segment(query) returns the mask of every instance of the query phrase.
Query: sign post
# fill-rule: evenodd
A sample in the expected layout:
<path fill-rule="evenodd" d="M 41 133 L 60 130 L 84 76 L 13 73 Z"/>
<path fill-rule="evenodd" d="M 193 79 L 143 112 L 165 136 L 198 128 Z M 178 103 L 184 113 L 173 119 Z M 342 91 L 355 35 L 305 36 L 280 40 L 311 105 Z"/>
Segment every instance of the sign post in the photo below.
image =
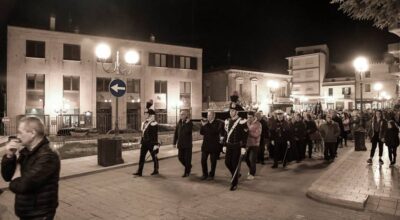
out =
<path fill-rule="evenodd" d="M 115 129 L 114 136 L 118 136 L 119 134 L 119 121 L 118 110 L 119 112 L 118 105 L 118 98 L 123 96 L 126 92 L 126 84 L 123 80 L 117 79 L 113 80 L 112 80 L 109 85 L 109 91 L 110 91 L 112 95 L 116 97 L 116 112 Z"/>

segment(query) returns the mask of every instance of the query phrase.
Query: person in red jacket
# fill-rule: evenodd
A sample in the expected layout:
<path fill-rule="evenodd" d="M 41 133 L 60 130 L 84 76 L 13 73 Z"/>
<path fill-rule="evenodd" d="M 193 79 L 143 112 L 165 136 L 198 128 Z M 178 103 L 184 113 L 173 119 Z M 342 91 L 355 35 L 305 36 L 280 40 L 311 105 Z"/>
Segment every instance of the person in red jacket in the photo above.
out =
<path fill-rule="evenodd" d="M 256 172 L 256 166 L 257 154 L 259 146 L 262 130 L 262 126 L 260 122 L 257 119 L 254 112 L 250 111 L 248 114 L 247 118 L 248 134 L 246 147 L 247 147 L 246 161 L 247 165 L 248 166 L 250 171 L 248 175 L 247 179 L 252 180 L 253 180 Z"/>

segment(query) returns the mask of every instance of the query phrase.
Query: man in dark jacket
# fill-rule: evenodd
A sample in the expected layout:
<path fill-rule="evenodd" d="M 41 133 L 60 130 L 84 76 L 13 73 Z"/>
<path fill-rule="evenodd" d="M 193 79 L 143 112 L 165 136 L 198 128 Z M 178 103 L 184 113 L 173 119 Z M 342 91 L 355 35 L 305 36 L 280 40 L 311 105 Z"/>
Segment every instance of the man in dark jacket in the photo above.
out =
<path fill-rule="evenodd" d="M 15 212 L 18 217 L 22 219 L 54 219 L 55 213 L 58 206 L 58 186 L 60 171 L 60 159 L 58 153 L 49 147 L 49 142 L 45 136 L 44 130 L 44 126 L 40 119 L 33 117 L 27 117 L 20 120 L 18 128 L 18 133 L 17 138 L 9 142 L 6 147 L 7 151 L 2 160 L 2 175 L 5 181 L 10 182 L 9 189 L 16 194 L 15 203 Z M 19 152 L 19 157 L 16 152 L 21 145 L 24 147 Z"/>
<path fill-rule="evenodd" d="M 150 175 L 159 175 L 159 164 L 157 154 L 159 150 L 158 135 L 158 124 L 155 120 L 155 110 L 151 109 L 152 101 L 146 102 L 146 109 L 144 113 L 146 120 L 142 123 L 142 127 L 141 148 L 140 153 L 139 166 L 137 172 L 132 175 L 142 176 L 142 173 L 144 165 L 147 152 L 150 152 L 154 165 L 154 171 Z"/>
<path fill-rule="evenodd" d="M 262 127 L 262 131 L 260 139 L 260 145 L 259 147 L 257 157 L 258 155 L 257 161 L 263 165 L 265 164 L 265 146 L 269 137 L 269 133 L 268 129 L 267 120 L 262 114 L 262 111 L 260 111 L 256 113 L 257 120 L 261 123 Z"/>
<path fill-rule="evenodd" d="M 276 116 L 276 120 L 274 120 L 272 124 L 270 129 L 271 139 L 274 143 L 274 163 L 272 167 L 273 168 L 277 168 L 278 166 L 278 161 L 283 160 L 284 158 L 285 153 L 289 146 L 288 144 L 290 143 L 292 133 L 291 128 L 289 124 L 285 119 L 284 116 L 284 112 L 281 110 L 276 110 L 275 112 Z M 283 161 L 283 165 L 286 166 L 285 161 Z"/>
<path fill-rule="evenodd" d="M 183 173 L 182 177 L 188 177 L 190 174 L 192 166 L 191 164 L 192 156 L 192 149 L 193 145 L 192 140 L 192 134 L 193 124 L 191 120 L 189 119 L 187 111 L 183 110 L 180 114 L 180 119 L 177 124 L 176 127 L 174 136 L 173 145 L 178 148 L 178 156 L 179 160 L 181 163 L 185 168 L 184 175 Z"/>
<path fill-rule="evenodd" d="M 306 125 L 302 119 L 302 118 L 299 112 L 294 115 L 295 121 L 292 126 L 294 142 L 294 144 L 293 148 L 297 150 L 297 153 L 293 156 L 295 156 L 297 161 L 303 160 L 305 158 L 306 148 L 306 140 L 307 134 Z"/>
<path fill-rule="evenodd" d="M 208 178 L 211 180 L 214 178 L 218 155 L 220 151 L 221 147 L 220 138 L 222 126 L 222 122 L 215 119 L 215 114 L 213 111 L 209 111 L 206 119 L 201 120 L 202 126 L 200 130 L 200 134 L 204 136 L 202 145 L 201 149 L 202 153 L 201 160 L 203 175 L 201 179 L 204 180 Z M 207 162 L 208 156 L 210 156 L 211 166 L 211 170 L 208 174 L 208 167 Z"/>
<path fill-rule="evenodd" d="M 332 118 L 333 121 L 337 123 L 338 123 L 340 130 L 340 135 L 338 137 L 335 149 L 335 155 L 337 155 L 337 150 L 342 141 L 341 141 L 344 131 L 343 121 L 341 117 L 339 117 L 337 112 L 332 110 L 331 112 Z"/>

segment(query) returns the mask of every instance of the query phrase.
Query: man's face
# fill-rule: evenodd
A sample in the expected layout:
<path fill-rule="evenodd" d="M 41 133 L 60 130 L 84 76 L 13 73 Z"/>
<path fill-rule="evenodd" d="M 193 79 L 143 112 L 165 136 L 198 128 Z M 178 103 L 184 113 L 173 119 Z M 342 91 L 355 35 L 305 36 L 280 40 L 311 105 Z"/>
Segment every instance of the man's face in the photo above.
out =
<path fill-rule="evenodd" d="M 332 116 L 331 115 L 327 115 L 326 117 L 326 121 L 329 122 L 333 121 L 332 120 Z"/>
<path fill-rule="evenodd" d="M 249 122 L 253 122 L 255 118 L 253 115 L 248 115 L 247 118 Z"/>
<path fill-rule="evenodd" d="M 144 113 L 145 118 L 148 119 L 150 117 L 149 113 Z"/>
<path fill-rule="evenodd" d="M 186 111 L 182 111 L 180 114 L 180 119 L 182 120 L 186 120 L 187 118 L 187 112 Z"/>
<path fill-rule="evenodd" d="M 29 145 L 33 142 L 35 135 L 36 134 L 32 131 L 29 131 L 26 124 L 24 123 L 20 123 L 18 127 L 18 129 L 17 138 L 20 139 L 22 145 L 25 146 L 31 146 Z"/>
<path fill-rule="evenodd" d="M 208 120 L 210 121 L 214 120 L 215 116 L 215 113 L 211 112 L 208 112 L 207 117 Z"/>
<path fill-rule="evenodd" d="M 257 120 L 261 120 L 262 118 L 262 112 L 257 112 L 255 116 L 256 116 Z"/>
<path fill-rule="evenodd" d="M 237 111 L 233 109 L 230 109 L 230 117 L 232 118 L 236 116 L 237 115 Z"/>
<path fill-rule="evenodd" d="M 283 120 L 283 114 L 277 114 L 277 119 L 279 120 Z"/>
<path fill-rule="evenodd" d="M 376 113 L 376 117 L 381 118 L 382 115 L 381 112 L 377 111 Z"/>

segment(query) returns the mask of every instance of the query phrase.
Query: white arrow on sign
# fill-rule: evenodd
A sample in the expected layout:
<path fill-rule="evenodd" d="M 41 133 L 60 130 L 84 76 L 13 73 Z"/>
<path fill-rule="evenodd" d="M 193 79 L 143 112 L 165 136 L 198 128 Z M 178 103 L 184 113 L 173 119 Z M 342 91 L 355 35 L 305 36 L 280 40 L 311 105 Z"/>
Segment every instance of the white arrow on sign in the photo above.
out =
<path fill-rule="evenodd" d="M 124 90 L 127 88 L 123 87 L 119 87 L 118 84 L 116 84 L 110 88 L 112 89 L 116 92 L 118 93 L 118 90 Z"/>

